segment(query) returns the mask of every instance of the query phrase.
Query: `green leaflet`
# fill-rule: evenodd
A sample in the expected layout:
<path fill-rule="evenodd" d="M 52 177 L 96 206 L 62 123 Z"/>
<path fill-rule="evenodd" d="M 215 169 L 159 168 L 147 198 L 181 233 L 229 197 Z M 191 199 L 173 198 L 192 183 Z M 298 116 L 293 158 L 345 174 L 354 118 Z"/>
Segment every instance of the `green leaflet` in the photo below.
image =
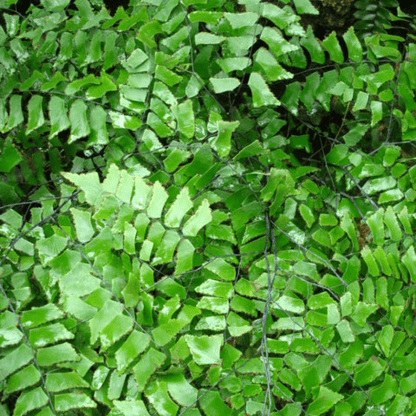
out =
<path fill-rule="evenodd" d="M 71 134 L 69 140 L 70 144 L 71 143 L 79 139 L 79 138 L 87 136 L 90 132 L 90 129 L 87 118 L 87 107 L 83 100 L 77 100 L 71 105 L 69 117 L 71 125 Z"/>
<path fill-rule="evenodd" d="M 185 224 L 183 228 L 183 234 L 186 236 L 196 236 L 200 229 L 202 228 L 212 220 L 212 216 L 211 211 L 208 200 L 204 199 L 201 204 L 195 213 Z"/>
<path fill-rule="evenodd" d="M 219 94 L 224 92 L 231 91 L 235 90 L 240 84 L 240 81 L 236 78 L 210 78 L 210 81 L 213 86 L 215 93 Z"/>
<path fill-rule="evenodd" d="M 201 365 L 219 363 L 220 355 L 220 348 L 222 344 L 223 340 L 221 335 L 197 337 L 186 335 L 185 340 L 187 344 L 196 363 Z"/>
<path fill-rule="evenodd" d="M 13 144 L 11 137 L 8 137 L 5 142 L 2 153 L 0 156 L 0 172 L 9 172 L 22 160 L 22 156 Z"/>
<path fill-rule="evenodd" d="M 327 38 L 322 41 L 322 43 L 325 49 L 329 52 L 331 59 L 335 62 L 339 63 L 343 63 L 344 59 L 343 53 L 336 36 L 336 32 L 331 32 L 331 33 Z"/>
<path fill-rule="evenodd" d="M 28 107 L 29 115 L 28 126 L 25 133 L 29 133 L 34 130 L 42 126 L 45 121 L 42 108 L 42 96 L 35 95 L 30 99 Z"/>
<path fill-rule="evenodd" d="M 63 99 L 53 96 L 49 103 L 49 115 L 51 122 L 51 130 L 49 138 L 50 140 L 60 132 L 70 127 L 71 125 L 65 109 L 65 102 Z"/>
<path fill-rule="evenodd" d="M 252 73 L 249 80 L 248 84 L 252 92 L 253 96 L 253 107 L 272 106 L 270 105 L 276 106 L 280 104 L 280 103 L 272 93 L 269 89 L 266 83 L 260 74 L 256 73 Z"/>
<path fill-rule="evenodd" d="M 23 392 L 19 397 L 16 402 L 14 413 L 16 415 L 23 415 L 33 410 L 41 408 L 48 403 L 48 397 L 41 387 L 37 387 L 37 388 Z"/>

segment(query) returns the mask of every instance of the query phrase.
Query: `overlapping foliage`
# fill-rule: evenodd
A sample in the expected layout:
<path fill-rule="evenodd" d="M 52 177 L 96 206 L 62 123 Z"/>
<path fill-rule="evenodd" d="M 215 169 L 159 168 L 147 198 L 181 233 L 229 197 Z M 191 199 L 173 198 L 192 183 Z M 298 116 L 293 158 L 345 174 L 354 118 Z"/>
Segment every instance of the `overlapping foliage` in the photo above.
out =
<path fill-rule="evenodd" d="M 398 4 L 385 0 L 370 10 L 364 1 L 357 3 L 357 24 L 340 37 L 333 33 L 319 40 L 302 17 L 319 13 L 309 0 L 270 2 L 258 0 L 158 0 L 132 1 L 126 11 L 120 6 L 112 17 L 101 0 L 43 0 L 22 16 L 12 9 L 17 0 L 0 0 L 4 16 L 0 30 L 0 197 L 1 201 L 0 372 L 2 395 L 0 414 L 27 415 L 219 415 L 389 415 L 416 414 L 416 355 L 414 315 L 415 304 L 416 256 L 414 245 L 416 169 L 411 151 L 416 134 L 415 104 L 416 52 L 413 20 L 398 8 L 395 15 L 387 9 Z M 398 25 L 407 28 L 405 37 L 391 31 Z"/>

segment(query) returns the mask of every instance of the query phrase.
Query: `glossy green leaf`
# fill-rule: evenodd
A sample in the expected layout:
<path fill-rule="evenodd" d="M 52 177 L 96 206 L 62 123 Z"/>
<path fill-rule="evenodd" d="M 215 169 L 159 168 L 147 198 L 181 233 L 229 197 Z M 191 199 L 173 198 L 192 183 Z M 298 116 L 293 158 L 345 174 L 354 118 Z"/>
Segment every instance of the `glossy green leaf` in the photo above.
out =
<path fill-rule="evenodd" d="M 90 204 L 93 205 L 100 200 L 103 192 L 99 179 L 98 175 L 95 171 L 90 173 L 80 175 L 71 173 L 63 173 L 62 175 L 68 180 L 80 187 L 80 189 L 84 192 L 86 201 Z"/>
<path fill-rule="evenodd" d="M 42 108 L 42 101 L 43 101 L 42 97 L 38 95 L 34 95 L 30 100 L 28 106 L 29 117 L 28 124 L 26 131 L 27 134 L 36 129 L 37 129 L 43 125 L 45 121 Z"/>
<path fill-rule="evenodd" d="M 361 110 L 366 108 L 369 96 L 367 93 L 360 91 L 359 90 L 358 95 L 356 101 L 352 110 L 353 111 Z"/>
<path fill-rule="evenodd" d="M 211 11 L 194 11 L 189 14 L 189 18 L 190 22 L 202 22 L 210 24 L 215 24 L 220 20 L 223 15 L 223 12 L 215 11 L 217 12 Z"/>
<path fill-rule="evenodd" d="M 97 404 L 83 392 L 78 393 L 68 393 L 55 395 L 54 399 L 55 403 L 55 409 L 59 412 L 67 412 L 70 410 L 74 409 L 89 408 L 93 408 L 97 407 Z"/>
<path fill-rule="evenodd" d="M 415 251 L 413 245 L 411 245 L 406 252 L 402 257 L 401 260 L 406 267 L 409 272 L 412 281 L 416 283 L 416 256 Z"/>
<path fill-rule="evenodd" d="M 185 224 L 182 231 L 185 236 L 196 236 L 201 229 L 206 225 L 212 221 L 212 212 L 207 199 L 204 199 L 201 204 L 197 210 L 188 220 Z"/>
<path fill-rule="evenodd" d="M 331 34 L 322 41 L 322 44 L 327 51 L 329 52 L 331 60 L 338 63 L 343 63 L 344 61 L 344 57 L 343 53 L 336 36 L 336 33 L 333 31 Z"/>
<path fill-rule="evenodd" d="M 305 205 L 302 204 L 299 208 L 300 213 L 302 216 L 308 227 L 309 228 L 312 226 L 315 221 L 315 218 L 313 214 L 311 209 Z"/>
<path fill-rule="evenodd" d="M 390 206 L 386 209 L 384 217 L 384 222 L 389 230 L 393 241 L 400 241 L 402 237 L 402 231 L 398 222 L 395 214 L 392 207 Z"/>
<path fill-rule="evenodd" d="M 61 310 L 54 304 L 48 304 L 41 307 L 33 308 L 30 310 L 23 312 L 21 318 L 21 323 L 23 327 L 27 328 L 31 328 L 39 326 L 47 322 L 58 319 L 62 318 L 63 314 Z"/>
<path fill-rule="evenodd" d="M 173 402 L 169 395 L 167 390 L 167 386 L 165 382 L 156 381 L 148 386 L 146 389 L 145 394 L 147 398 L 154 408 L 155 408 L 159 415 L 166 416 L 172 415 L 177 413 L 179 406 Z"/>
<path fill-rule="evenodd" d="M 5 130 L 8 131 L 22 123 L 24 119 L 22 109 L 21 103 L 22 101 L 22 96 L 18 95 L 12 95 L 9 102 L 10 110 L 9 117 Z"/>
<path fill-rule="evenodd" d="M 65 342 L 65 343 L 60 344 L 50 347 L 38 349 L 37 354 L 37 361 L 40 366 L 51 366 L 57 363 L 68 361 L 79 361 L 80 358 L 71 344 Z"/>
<path fill-rule="evenodd" d="M 124 315 L 120 314 L 115 316 L 113 320 L 102 330 L 100 335 L 101 345 L 102 350 L 105 351 L 117 341 L 127 334 L 131 331 L 134 323 L 131 317 Z"/>
<path fill-rule="evenodd" d="M 199 293 L 218 297 L 223 298 L 228 298 L 232 296 L 233 287 L 231 283 L 220 282 L 215 280 L 207 279 L 204 283 L 197 287 L 196 290 Z"/>
<path fill-rule="evenodd" d="M 216 61 L 223 71 L 228 74 L 230 72 L 232 72 L 238 70 L 244 70 L 249 64 L 250 66 L 251 61 L 249 58 L 245 57 L 231 57 L 229 58 L 219 59 Z M 229 38 L 229 40 L 233 38 Z"/>
<path fill-rule="evenodd" d="M 362 61 L 363 53 L 362 47 L 360 42 L 355 33 L 354 29 L 355 28 L 351 26 L 348 30 L 348 31 L 344 33 L 343 37 L 347 46 L 348 51 L 348 55 L 351 60 L 355 62 L 360 62 Z"/>
<path fill-rule="evenodd" d="M 367 218 L 367 223 L 370 228 L 372 232 L 374 243 L 380 246 L 384 244 L 384 238 L 385 240 L 384 233 L 384 223 L 383 225 L 384 210 L 380 208 L 377 212 Z"/>
<path fill-rule="evenodd" d="M 67 86 L 64 92 L 68 95 L 72 95 L 76 93 L 82 88 L 88 85 L 93 84 L 99 84 L 100 82 L 98 78 L 92 74 L 89 74 L 89 75 L 83 78 L 73 81 L 69 84 Z"/>
<path fill-rule="evenodd" d="M 379 101 L 372 101 L 371 104 L 372 119 L 371 120 L 371 127 L 373 127 L 381 120 L 382 120 L 383 113 L 382 108 L 382 103 Z"/>
<path fill-rule="evenodd" d="M 156 252 L 152 262 L 152 265 L 167 263 L 169 263 L 172 261 L 174 253 L 178 244 L 180 240 L 180 236 L 177 232 L 172 230 L 168 230 L 164 236 Z"/>
<path fill-rule="evenodd" d="M 121 113 L 113 111 L 110 111 L 109 113 L 114 127 L 124 129 L 136 130 L 142 125 L 141 120 L 134 116 L 125 115 Z"/>
<path fill-rule="evenodd" d="M 183 78 L 172 71 L 163 66 L 157 65 L 156 68 L 155 74 L 155 78 L 159 80 L 164 82 L 167 85 L 171 87 L 179 83 Z"/>
<path fill-rule="evenodd" d="M 374 360 L 371 358 L 365 363 L 361 364 L 356 367 L 355 380 L 358 385 L 362 386 L 366 385 L 370 383 L 374 380 L 383 372 L 383 368 L 378 361 Z"/>
<path fill-rule="evenodd" d="M 169 227 L 179 227 L 180 224 L 183 218 L 186 214 L 193 206 L 192 202 L 189 195 L 189 189 L 185 186 L 178 195 L 174 202 L 170 207 L 168 211 L 165 216 L 164 223 Z"/>
<path fill-rule="evenodd" d="M 305 306 L 303 301 L 302 300 L 295 297 L 291 297 L 284 295 L 283 295 L 273 303 L 273 307 L 277 310 L 285 311 L 290 312 L 297 314 L 302 314 L 305 310 Z"/>
<path fill-rule="evenodd" d="M 306 36 L 300 39 L 301 45 L 306 48 L 311 56 L 312 61 L 321 64 L 325 63 L 325 55 L 320 44 L 315 37 L 313 33 L 312 27 L 309 25 L 306 32 Z"/>
<path fill-rule="evenodd" d="M 284 38 L 277 30 L 267 26 L 264 27 L 261 35 L 261 39 L 266 42 L 269 47 L 271 51 L 275 56 L 276 58 L 282 55 L 299 49 L 299 47 L 291 44 L 284 39 Z"/>
<path fill-rule="evenodd" d="M 134 330 L 123 344 L 117 351 L 115 354 L 115 356 L 119 373 L 123 373 L 127 368 L 136 358 L 140 354 L 145 351 L 150 341 L 149 337 L 143 333 Z"/>
<path fill-rule="evenodd" d="M 33 329 L 29 330 L 29 340 L 32 345 L 36 347 L 43 347 L 49 344 L 53 343 L 57 343 L 58 341 L 70 339 L 74 338 L 73 333 L 69 332 L 61 323 L 56 323 Z"/>
<path fill-rule="evenodd" d="M 354 342 L 355 338 L 353 333 L 349 324 L 346 320 L 341 320 L 336 326 L 336 327 L 341 338 L 343 342 L 347 343 Z"/>
<path fill-rule="evenodd" d="M 263 78 L 260 74 L 256 73 L 252 73 L 249 79 L 248 84 L 252 92 L 253 101 L 253 105 L 255 108 L 265 106 L 276 106 L 280 105 L 280 101 L 276 99 L 276 98 L 270 90 Z"/>
<path fill-rule="evenodd" d="M 269 82 L 285 79 L 289 79 L 293 78 L 293 74 L 289 72 L 282 68 L 275 58 L 269 51 L 264 48 L 260 48 L 255 55 L 255 64 L 258 64 L 263 71 L 266 78 Z"/>

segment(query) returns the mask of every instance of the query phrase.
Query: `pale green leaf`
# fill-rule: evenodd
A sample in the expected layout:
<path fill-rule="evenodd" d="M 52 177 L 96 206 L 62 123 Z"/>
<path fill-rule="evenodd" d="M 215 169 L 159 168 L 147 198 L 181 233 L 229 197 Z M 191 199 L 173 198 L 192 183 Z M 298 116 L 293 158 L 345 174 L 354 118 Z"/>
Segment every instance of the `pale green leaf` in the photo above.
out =
<path fill-rule="evenodd" d="M 207 199 L 204 199 L 194 215 L 193 214 L 185 224 L 182 231 L 185 236 L 190 236 L 195 237 L 202 228 L 206 225 L 212 221 L 212 212 Z"/>
<path fill-rule="evenodd" d="M 134 322 L 132 318 L 126 315 L 118 314 L 112 320 L 105 328 L 103 328 L 100 334 L 101 346 L 101 351 L 105 351 L 117 341 L 127 334 L 132 330 Z"/>
<path fill-rule="evenodd" d="M 98 405 L 89 397 L 83 392 L 78 393 L 68 393 L 55 395 L 54 399 L 55 403 L 55 409 L 59 412 L 67 412 L 73 409 L 90 408 L 94 408 Z"/>
<path fill-rule="evenodd" d="M 103 190 L 101 186 L 97 172 L 92 172 L 84 174 L 65 173 L 65 171 L 62 176 L 80 188 L 85 194 L 85 199 L 90 205 L 94 205 L 100 201 Z"/>
<path fill-rule="evenodd" d="M 224 16 L 228 21 L 233 29 L 240 29 L 246 27 L 251 27 L 255 24 L 259 17 L 257 13 L 250 12 L 247 12 L 243 13 L 225 13 Z"/>
<path fill-rule="evenodd" d="M 74 334 L 66 329 L 65 326 L 59 323 L 56 323 L 29 330 L 29 340 L 31 344 L 35 347 L 43 347 L 47 345 L 52 343 L 56 343 L 60 341 L 74 338 Z"/>
<path fill-rule="evenodd" d="M 200 32 L 195 35 L 195 44 L 197 45 L 204 44 L 202 45 L 211 44 L 218 44 L 222 42 L 226 39 L 224 36 L 220 36 L 206 32 Z"/>
<path fill-rule="evenodd" d="M 224 92 L 231 91 L 232 91 L 240 85 L 240 80 L 236 78 L 210 78 L 210 81 L 213 86 L 215 93 L 219 94 Z"/>
<path fill-rule="evenodd" d="M 198 337 L 197 336 L 185 335 L 185 340 L 189 348 L 194 359 L 197 364 L 201 365 L 220 364 L 220 350 L 223 343 L 223 335 L 202 336 Z"/>
<path fill-rule="evenodd" d="M 87 147 L 94 145 L 106 145 L 108 142 L 108 135 L 107 131 L 106 124 L 107 113 L 102 107 L 97 105 L 92 109 L 90 117 L 90 125 L 91 131 L 87 143 Z"/>
<path fill-rule="evenodd" d="M 153 190 L 147 209 L 147 214 L 149 218 L 160 218 L 162 215 L 162 211 L 166 202 L 168 198 L 168 195 L 166 191 L 158 181 L 153 185 Z"/>
<path fill-rule="evenodd" d="M 74 223 L 78 241 L 85 243 L 91 240 L 95 233 L 95 232 L 92 226 L 91 219 L 91 213 L 83 210 L 79 210 L 75 208 L 70 209 L 73 219 Z"/>
<path fill-rule="evenodd" d="M 169 227 L 179 227 L 182 220 L 185 215 L 193 206 L 192 202 L 189 195 L 189 189 L 185 186 L 180 192 L 176 198 L 174 202 L 170 207 L 164 219 L 164 223 Z"/>
<path fill-rule="evenodd" d="M 143 355 L 141 359 L 133 368 L 134 375 L 137 382 L 137 387 L 139 392 L 143 391 L 149 379 L 154 372 L 162 365 L 166 358 L 165 354 L 152 348 L 150 348 L 147 353 Z"/>
<path fill-rule="evenodd" d="M 47 322 L 58 319 L 62 318 L 63 314 L 61 310 L 54 304 L 48 304 L 43 306 L 34 308 L 30 310 L 23 312 L 21 318 L 21 323 L 23 327 L 27 328 L 31 328 L 39 326 Z"/>

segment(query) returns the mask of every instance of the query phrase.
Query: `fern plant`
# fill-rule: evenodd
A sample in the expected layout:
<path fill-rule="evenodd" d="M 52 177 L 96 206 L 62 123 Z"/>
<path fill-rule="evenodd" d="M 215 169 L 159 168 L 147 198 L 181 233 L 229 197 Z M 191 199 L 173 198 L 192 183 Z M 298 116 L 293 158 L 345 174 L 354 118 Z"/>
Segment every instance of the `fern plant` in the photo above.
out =
<path fill-rule="evenodd" d="M 339 38 L 334 32 L 321 41 L 303 22 L 302 15 L 319 16 L 309 0 L 286 0 L 276 3 L 254 0 L 158 0 L 132 1 L 127 9 L 119 7 L 112 17 L 101 0 L 43 0 L 21 17 L 13 8 L 17 0 L 0 0 L 4 19 L 0 28 L 0 170 L 1 174 L 0 347 L 1 415 L 207 415 L 388 415 L 415 414 L 414 283 L 416 279 L 414 240 L 415 178 L 412 147 L 416 128 L 414 113 L 415 45 L 411 37 L 388 33 L 395 20 L 413 24 L 398 8 L 397 16 L 382 11 L 393 2 L 379 2 L 383 28 L 359 24 Z M 356 17 L 372 23 L 362 12 Z"/>

